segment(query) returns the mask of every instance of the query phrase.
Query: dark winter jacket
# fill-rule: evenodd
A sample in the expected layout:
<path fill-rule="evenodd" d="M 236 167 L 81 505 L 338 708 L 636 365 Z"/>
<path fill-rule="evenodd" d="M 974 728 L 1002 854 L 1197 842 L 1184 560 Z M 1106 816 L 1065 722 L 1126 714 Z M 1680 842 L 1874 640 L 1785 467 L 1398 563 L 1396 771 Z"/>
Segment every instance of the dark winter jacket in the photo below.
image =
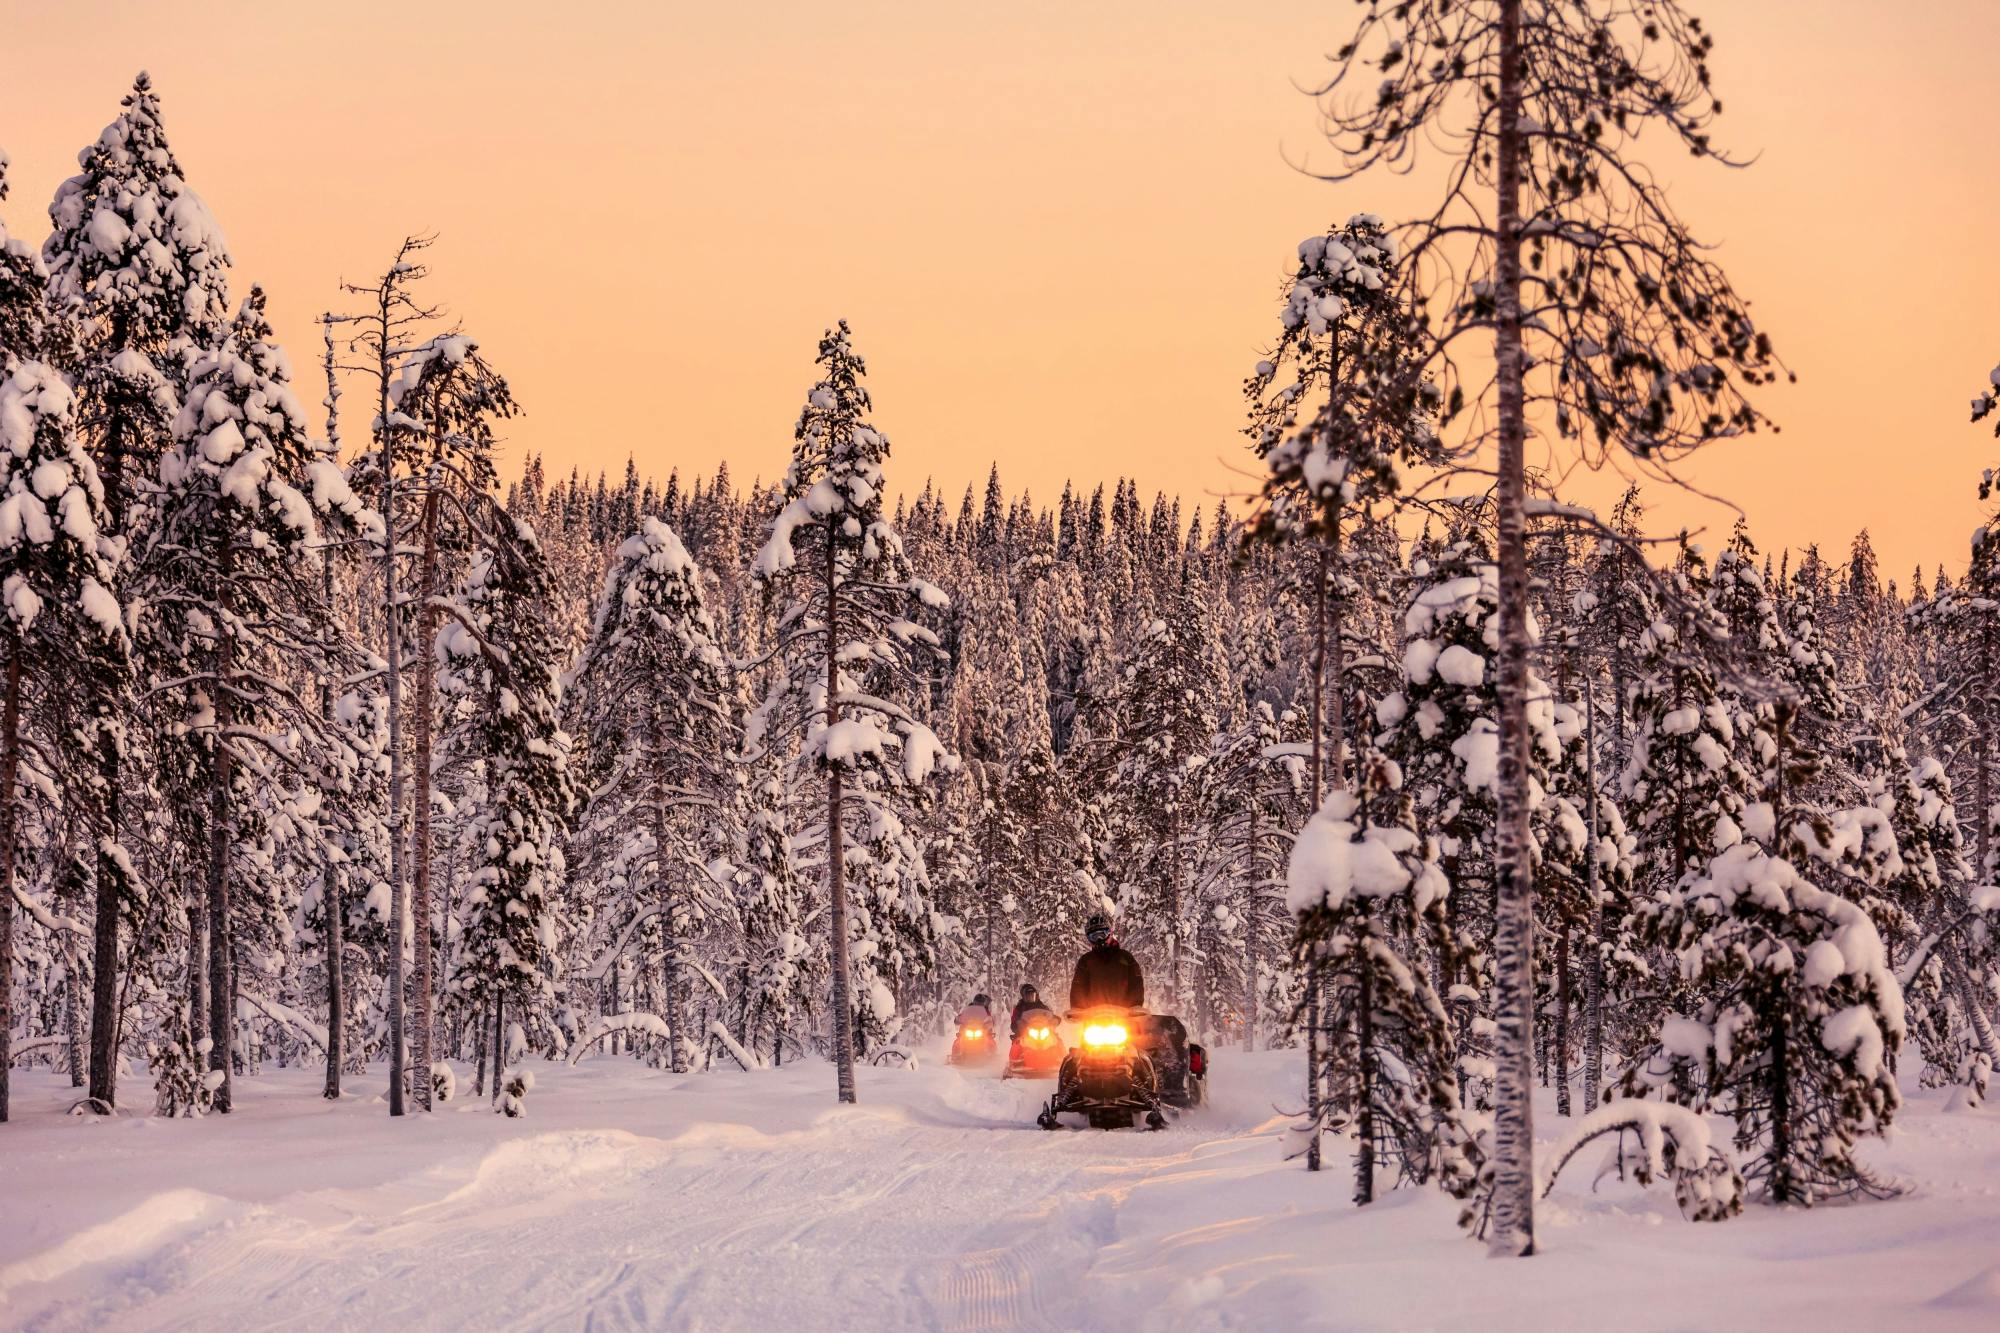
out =
<path fill-rule="evenodd" d="M 1092 948 L 1079 959 L 1071 984 L 1069 1004 L 1072 1010 L 1109 1005 L 1140 1008 L 1144 1006 L 1144 984 L 1140 967 L 1133 955 L 1112 941 Z"/>
<path fill-rule="evenodd" d="M 1010 1014 L 1010 1037 L 1018 1037 L 1025 1024 L 1024 1020 L 1035 1013 L 1049 1013 L 1053 1018 L 1053 1013 L 1045 1002 L 1038 998 L 1033 1000 L 1018 1001 Z"/>

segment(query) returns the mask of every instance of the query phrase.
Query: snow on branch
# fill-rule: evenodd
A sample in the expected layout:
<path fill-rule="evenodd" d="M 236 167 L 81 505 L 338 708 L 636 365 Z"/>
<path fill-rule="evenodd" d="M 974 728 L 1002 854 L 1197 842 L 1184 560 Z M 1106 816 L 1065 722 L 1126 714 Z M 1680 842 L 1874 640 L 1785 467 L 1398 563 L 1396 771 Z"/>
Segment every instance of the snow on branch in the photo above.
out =
<path fill-rule="evenodd" d="M 1608 1134 L 1618 1136 L 1614 1148 L 1598 1178 L 1611 1169 L 1632 1168 L 1634 1179 L 1643 1185 L 1671 1176 L 1681 1213 L 1692 1221 L 1720 1221 L 1741 1212 L 1745 1180 L 1732 1158 L 1714 1142 L 1707 1119 L 1686 1107 L 1629 1097 L 1614 1101 L 1583 1117 L 1544 1156 L 1548 1164 L 1537 1197 L 1547 1197 L 1565 1166 L 1588 1142 Z M 1628 1132 L 1637 1135 L 1637 1152 L 1628 1151 L 1624 1137 Z"/>
<path fill-rule="evenodd" d="M 239 999 L 242 1006 L 256 1009 L 266 1017 L 312 1042 L 323 1052 L 327 1049 L 328 1037 L 326 1029 L 315 1023 L 296 1010 L 280 1002 L 260 996 L 251 991 L 240 991 Z"/>
<path fill-rule="evenodd" d="M 568 1056 L 568 1064 L 575 1065 L 588 1050 L 608 1036 L 623 1032 L 645 1033 L 664 1040 L 670 1037 L 670 1029 L 665 1020 L 650 1012 L 629 1011 L 602 1017 L 593 1023 L 586 1036 L 572 1047 Z"/>
<path fill-rule="evenodd" d="M 758 1056 L 744 1048 L 719 1020 L 713 1020 L 710 1026 L 710 1033 L 729 1053 L 746 1072 L 764 1068 L 764 1063 Z"/>

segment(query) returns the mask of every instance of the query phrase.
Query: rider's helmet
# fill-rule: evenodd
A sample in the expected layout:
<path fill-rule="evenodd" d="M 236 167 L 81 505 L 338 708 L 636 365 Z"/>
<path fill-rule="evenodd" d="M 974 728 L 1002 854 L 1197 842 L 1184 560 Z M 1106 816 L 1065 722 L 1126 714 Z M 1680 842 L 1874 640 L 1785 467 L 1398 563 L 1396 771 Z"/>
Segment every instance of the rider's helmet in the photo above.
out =
<path fill-rule="evenodd" d="M 972 1004 L 984 1008 L 991 1008 L 991 1000 L 989 996 L 984 993 L 978 993 L 973 997 Z"/>
<path fill-rule="evenodd" d="M 1038 992 L 1034 984 L 1024 983 L 1020 987 L 1019 995 L 1022 1001 L 1030 1001 L 1038 998 Z"/>
<path fill-rule="evenodd" d="M 1088 941 L 1094 946 L 1104 945 L 1111 937 L 1111 925 L 1109 920 L 1103 913 L 1093 913 L 1088 919 L 1085 926 L 1085 934 Z"/>

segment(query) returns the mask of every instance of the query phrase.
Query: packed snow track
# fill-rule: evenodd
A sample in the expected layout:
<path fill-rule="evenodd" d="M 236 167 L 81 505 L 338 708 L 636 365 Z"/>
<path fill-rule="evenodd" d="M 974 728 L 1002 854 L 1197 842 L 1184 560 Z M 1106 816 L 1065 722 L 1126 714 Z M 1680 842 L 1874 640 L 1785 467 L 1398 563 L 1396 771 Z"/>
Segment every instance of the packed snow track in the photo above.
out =
<path fill-rule="evenodd" d="M 1778 1309 L 1834 1329 L 1884 1322 L 1986 1328 L 2000 1315 L 2000 1268 L 1975 1233 L 2000 1225 L 2000 1116 L 1922 1116 L 1912 1142 L 1977 1169 L 1903 1202 L 1782 1217 L 1765 1208 L 1720 1227 L 1681 1223 L 1667 1198 L 1622 1187 L 1592 1195 L 1585 1171 L 1547 1206 L 1547 1253 L 1521 1283 L 1455 1233 L 1447 1200 L 1404 1190 L 1359 1213 L 1349 1202 L 1344 1150 L 1330 1143 L 1328 1171 L 1313 1178 L 1280 1153 L 1293 1055 L 1223 1053 L 1218 1059 L 1213 1104 L 1156 1133 L 1035 1130 L 1033 1115 L 1049 1087 L 944 1068 L 864 1070 L 859 1107 L 834 1108 L 827 1067 L 675 1077 L 610 1057 L 545 1072 L 524 1120 L 506 1120 L 467 1100 L 393 1124 L 372 1094 L 331 1105 L 316 1099 L 313 1071 L 277 1071 L 239 1081 L 239 1113 L 197 1121 L 65 1119 L 59 1079 L 29 1074 L 0 1172 L 10 1223 L 0 1241 L 0 1327 L 42 1329 L 316 1328 L 1061 1329 L 1455 1326 L 1532 1327 L 1595 1307 L 1616 1327 L 1665 1327 L 1717 1312 L 1721 1325 Z"/>

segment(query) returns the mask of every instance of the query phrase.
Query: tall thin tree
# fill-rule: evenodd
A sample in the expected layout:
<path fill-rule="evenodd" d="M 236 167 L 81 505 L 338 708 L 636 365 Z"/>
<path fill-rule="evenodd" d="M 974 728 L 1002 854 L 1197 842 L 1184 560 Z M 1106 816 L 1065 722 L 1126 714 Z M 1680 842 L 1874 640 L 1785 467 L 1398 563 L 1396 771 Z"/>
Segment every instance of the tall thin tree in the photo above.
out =
<path fill-rule="evenodd" d="M 1528 823 L 1528 607 L 1525 458 L 1530 433 L 1546 431 L 1584 452 L 1619 449 L 1656 472 L 1707 440 L 1754 430 L 1763 420 L 1743 394 L 1774 376 L 1773 353 L 1710 251 L 1696 242 L 1634 147 L 1643 129 L 1659 129 L 1697 156 L 1726 161 L 1709 136 L 1717 105 L 1709 89 L 1710 34 L 1677 0 L 1636 5 L 1610 0 L 1367 0 L 1319 95 L 1339 164 L 1328 177 L 1344 180 L 1376 167 L 1409 170 L 1425 145 L 1441 145 L 1446 175 L 1438 207 L 1405 228 L 1405 279 L 1424 314 L 1420 354 L 1404 373 L 1437 376 L 1453 419 L 1469 401 L 1457 363 L 1472 338 L 1493 364 L 1491 411 L 1473 412 L 1456 445 L 1466 455 L 1492 447 L 1501 627 L 1497 655 L 1499 738 L 1496 1118 L 1489 1246 L 1495 1256 L 1533 1253 L 1533 889 Z"/>

